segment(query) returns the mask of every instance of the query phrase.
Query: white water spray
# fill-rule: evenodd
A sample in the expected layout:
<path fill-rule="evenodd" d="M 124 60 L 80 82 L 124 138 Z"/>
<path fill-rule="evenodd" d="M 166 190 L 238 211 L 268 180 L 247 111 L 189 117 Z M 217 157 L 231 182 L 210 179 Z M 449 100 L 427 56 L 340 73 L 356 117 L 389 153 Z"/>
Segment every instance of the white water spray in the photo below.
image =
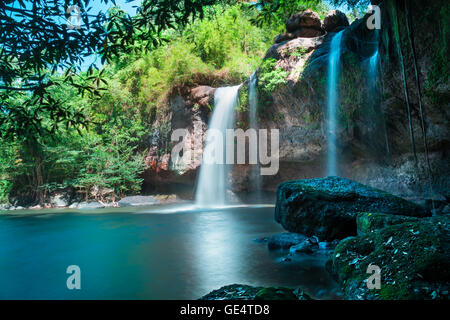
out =
<path fill-rule="evenodd" d="M 328 67 L 328 82 L 327 87 L 328 99 L 328 103 L 327 107 L 328 111 L 328 151 L 327 174 L 330 176 L 337 176 L 337 150 L 336 146 L 337 124 L 337 111 L 339 100 L 338 93 L 339 67 L 341 44 L 343 31 L 339 31 L 333 38 L 330 45 L 330 49 Z"/>
<path fill-rule="evenodd" d="M 234 109 L 238 100 L 239 86 L 218 88 L 215 92 L 214 99 L 214 105 L 215 105 L 209 125 L 198 182 L 196 193 L 196 205 L 200 207 L 212 207 L 225 205 L 226 201 L 226 194 L 228 187 L 228 167 L 225 160 L 226 143 L 222 140 L 226 135 L 226 129 L 233 129 L 234 125 Z"/>

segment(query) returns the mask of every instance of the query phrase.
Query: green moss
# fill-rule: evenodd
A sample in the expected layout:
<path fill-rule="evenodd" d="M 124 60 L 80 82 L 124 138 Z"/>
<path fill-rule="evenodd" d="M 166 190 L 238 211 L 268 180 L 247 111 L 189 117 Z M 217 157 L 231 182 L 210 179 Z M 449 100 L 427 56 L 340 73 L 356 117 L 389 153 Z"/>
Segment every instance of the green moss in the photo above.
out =
<path fill-rule="evenodd" d="M 348 52 L 342 56 L 342 59 L 341 77 L 339 82 L 340 102 L 340 106 L 338 112 L 339 125 L 344 128 L 353 128 L 358 119 L 358 115 L 363 115 L 371 120 L 375 115 L 367 100 L 369 96 L 365 82 L 367 77 L 363 69 L 360 64 L 358 59 L 354 53 Z"/>
<path fill-rule="evenodd" d="M 292 54 L 291 52 L 291 56 L 302 57 L 303 57 L 308 53 L 308 49 L 301 47 L 297 47 L 295 51 Z"/>
<path fill-rule="evenodd" d="M 358 214 L 356 220 L 358 233 L 363 234 L 374 232 L 379 229 L 392 225 L 399 224 L 405 222 L 413 221 L 417 221 L 418 219 L 413 217 L 393 215 L 389 214 L 379 213 L 369 213 L 363 212 Z"/>
<path fill-rule="evenodd" d="M 245 85 L 241 87 L 239 91 L 239 102 L 237 106 L 235 108 L 237 112 L 243 113 L 247 112 L 249 109 L 249 102 L 248 87 L 249 86 Z"/>
<path fill-rule="evenodd" d="M 436 41 L 434 45 L 435 56 L 433 58 L 433 63 L 425 84 L 425 93 L 435 105 L 446 104 L 449 98 L 448 94 L 441 94 L 435 90 L 439 85 L 447 83 L 450 72 L 450 67 L 448 63 L 448 45 L 447 40 L 450 22 L 448 18 L 450 14 L 450 7 L 448 3 L 439 6 L 439 22 L 434 21 L 433 24 L 440 26 L 440 32 L 442 36 L 441 41 Z M 429 9 L 434 15 L 428 19 L 436 19 L 435 10 Z"/>
<path fill-rule="evenodd" d="M 264 111 L 264 109 L 271 105 L 272 101 L 272 93 L 279 87 L 286 84 L 286 79 L 290 73 L 280 68 L 276 67 L 277 60 L 273 58 L 269 58 L 264 60 L 260 67 L 258 75 L 258 92 L 260 107 L 259 105 L 258 111 Z"/>
<path fill-rule="evenodd" d="M 429 299 L 442 296 L 438 296 L 441 287 L 448 287 L 450 258 L 448 250 L 449 218 L 445 217 L 421 218 L 416 221 L 406 222 L 386 226 L 371 233 L 341 241 L 336 248 L 332 257 L 332 269 L 344 287 L 344 291 L 347 298 L 354 298 L 356 294 L 364 298 L 377 299 L 415 299 L 420 298 Z M 364 281 L 370 276 L 366 272 L 369 263 L 381 267 L 381 290 L 377 292 L 368 289 Z M 377 214 L 366 214 L 358 216 L 366 220 L 359 225 L 370 228 L 374 227 L 375 218 L 368 222 L 367 217 L 382 217 L 383 222 L 380 227 L 387 222 L 394 223 L 399 217 L 389 217 Z"/>
<path fill-rule="evenodd" d="M 379 294 L 381 299 L 384 300 L 400 300 L 413 299 L 414 295 L 406 288 L 400 285 L 386 285 L 381 288 Z"/>
<path fill-rule="evenodd" d="M 255 297 L 255 300 L 297 300 L 297 296 L 293 293 L 293 289 L 286 288 L 282 287 L 268 287 L 270 288 L 266 288 L 259 290 Z"/>

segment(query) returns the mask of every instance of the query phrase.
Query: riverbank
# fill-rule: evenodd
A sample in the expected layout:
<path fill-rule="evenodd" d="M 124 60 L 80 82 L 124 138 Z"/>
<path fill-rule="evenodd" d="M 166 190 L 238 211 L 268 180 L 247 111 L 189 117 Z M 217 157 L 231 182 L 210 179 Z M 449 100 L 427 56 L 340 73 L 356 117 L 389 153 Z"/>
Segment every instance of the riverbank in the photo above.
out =
<path fill-rule="evenodd" d="M 37 205 L 25 207 L 6 204 L 0 204 L 0 211 L 32 210 L 53 209 L 92 209 L 115 208 L 120 208 L 142 206 L 153 206 L 186 202 L 175 194 L 158 194 L 156 195 L 145 196 L 139 195 L 125 197 L 116 202 L 88 201 L 71 202 L 67 201 L 61 196 L 52 197 L 51 202 L 44 205 Z"/>

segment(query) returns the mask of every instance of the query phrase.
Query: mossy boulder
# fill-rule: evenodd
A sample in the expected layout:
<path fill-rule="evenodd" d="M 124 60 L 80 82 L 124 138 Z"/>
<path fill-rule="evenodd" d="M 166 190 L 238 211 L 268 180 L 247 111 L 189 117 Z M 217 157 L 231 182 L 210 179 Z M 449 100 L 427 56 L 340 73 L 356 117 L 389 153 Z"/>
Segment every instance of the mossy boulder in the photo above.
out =
<path fill-rule="evenodd" d="M 404 218 L 406 222 L 386 226 L 361 236 L 348 238 L 340 242 L 334 252 L 328 266 L 342 286 L 345 299 L 367 299 L 392 300 L 415 299 L 448 299 L 450 279 L 450 250 L 449 216 L 426 218 L 411 221 L 408 217 Z M 369 290 L 366 281 L 373 273 L 367 273 L 369 264 L 377 266 L 381 269 L 381 288 Z M 384 220 L 392 222 L 399 220 Z"/>
<path fill-rule="evenodd" d="M 232 284 L 213 291 L 199 299 L 202 300 L 312 300 L 312 298 L 302 290 L 298 288 L 294 289 L 282 287 L 256 287 L 240 284 Z"/>
<path fill-rule="evenodd" d="M 277 192 L 277 201 L 275 211 L 275 218 L 286 230 L 311 236 L 316 235 L 321 241 L 326 240 L 342 239 L 357 234 L 356 215 L 361 212 L 378 212 L 399 215 L 423 217 L 431 215 L 426 209 L 418 205 L 380 190 L 366 186 L 348 179 L 337 177 L 328 177 L 324 178 L 289 181 L 279 184 Z"/>
<path fill-rule="evenodd" d="M 289 288 L 279 287 L 267 287 L 269 288 L 264 288 L 259 291 L 258 292 L 255 297 L 255 300 L 297 300 L 297 296 L 293 293 L 293 290 Z"/>
<path fill-rule="evenodd" d="M 211 292 L 199 299 L 202 300 L 253 300 L 257 293 L 264 287 L 256 287 L 247 285 L 239 284 L 233 284 L 231 285 L 225 286 Z"/>
<path fill-rule="evenodd" d="M 356 218 L 357 228 L 358 235 L 367 234 L 367 233 L 376 232 L 377 229 L 381 229 L 388 226 L 402 223 L 407 222 L 415 222 L 420 220 L 420 218 L 404 216 L 388 214 L 380 213 L 369 213 L 363 212 L 358 214 Z"/>

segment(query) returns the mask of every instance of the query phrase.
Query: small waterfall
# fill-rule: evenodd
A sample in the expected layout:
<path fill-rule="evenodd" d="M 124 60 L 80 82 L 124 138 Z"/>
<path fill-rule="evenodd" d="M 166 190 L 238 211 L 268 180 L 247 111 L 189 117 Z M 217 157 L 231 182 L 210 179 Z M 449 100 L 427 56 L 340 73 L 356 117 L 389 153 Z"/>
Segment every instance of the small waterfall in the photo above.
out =
<path fill-rule="evenodd" d="M 339 31 L 333 38 L 331 42 L 330 49 L 328 67 L 328 82 L 327 87 L 328 99 L 328 103 L 327 107 L 328 111 L 328 152 L 327 173 L 329 176 L 333 176 L 337 175 L 337 149 L 336 144 L 337 126 L 337 122 L 338 94 L 339 66 L 341 45 L 343 31 Z"/>
<path fill-rule="evenodd" d="M 371 97 L 371 101 L 373 101 L 373 108 L 375 115 L 379 115 L 379 121 L 383 131 L 384 137 L 385 150 L 386 154 L 387 161 L 389 161 L 390 155 L 390 151 L 389 147 L 387 130 L 386 125 L 384 114 L 380 108 L 379 89 L 377 86 L 378 81 L 379 53 L 378 48 L 375 53 L 369 58 L 368 65 L 368 82 Z"/>
<path fill-rule="evenodd" d="M 372 79 L 376 80 L 377 76 L 377 70 L 379 54 L 377 49 L 376 51 L 369 59 L 369 75 Z M 375 83 L 375 80 L 374 82 L 371 83 Z"/>
<path fill-rule="evenodd" d="M 251 77 L 249 81 L 249 92 L 248 90 L 249 98 L 249 116 L 250 128 L 257 130 L 259 129 L 257 118 L 258 97 L 257 90 L 257 76 L 255 71 Z M 256 195 L 256 201 L 259 202 L 263 199 L 261 198 L 262 184 L 262 177 L 260 173 L 260 168 L 259 164 L 255 164 L 251 166 L 250 178 L 252 186 L 255 191 Z"/>
<path fill-rule="evenodd" d="M 215 92 L 214 99 L 214 109 L 210 121 L 207 133 L 206 144 L 204 148 L 203 156 L 196 193 L 196 205 L 202 207 L 221 206 L 226 203 L 226 194 L 228 187 L 228 170 L 225 159 L 226 153 L 226 129 L 233 129 L 234 125 L 234 109 L 238 100 L 239 86 L 218 88 Z"/>

